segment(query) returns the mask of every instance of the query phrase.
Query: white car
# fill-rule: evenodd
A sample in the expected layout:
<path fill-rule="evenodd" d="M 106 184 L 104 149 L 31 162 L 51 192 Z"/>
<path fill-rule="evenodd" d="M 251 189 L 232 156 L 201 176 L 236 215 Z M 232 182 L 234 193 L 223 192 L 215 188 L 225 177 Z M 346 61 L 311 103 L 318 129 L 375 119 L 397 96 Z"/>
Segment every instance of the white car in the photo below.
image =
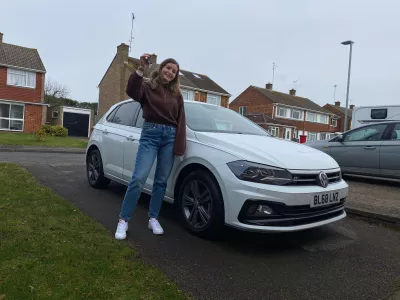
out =
<path fill-rule="evenodd" d="M 267 232 L 285 232 L 302 230 L 320 226 L 337 221 L 345 217 L 344 203 L 348 195 L 348 185 L 342 178 L 340 169 L 335 160 L 323 152 L 300 144 L 273 137 L 263 129 L 248 119 L 229 109 L 199 102 L 187 101 L 185 105 L 187 128 L 187 149 L 184 157 L 177 157 L 167 187 L 165 201 L 177 204 L 180 217 L 188 230 L 197 235 L 208 236 L 219 233 L 224 224 L 243 230 Z M 131 179 L 143 123 L 142 112 L 139 104 L 131 99 L 114 105 L 99 121 L 92 132 L 87 150 L 86 164 L 88 181 L 94 188 L 105 188 L 111 180 L 127 185 Z M 151 194 L 155 171 L 154 165 L 143 191 Z"/>

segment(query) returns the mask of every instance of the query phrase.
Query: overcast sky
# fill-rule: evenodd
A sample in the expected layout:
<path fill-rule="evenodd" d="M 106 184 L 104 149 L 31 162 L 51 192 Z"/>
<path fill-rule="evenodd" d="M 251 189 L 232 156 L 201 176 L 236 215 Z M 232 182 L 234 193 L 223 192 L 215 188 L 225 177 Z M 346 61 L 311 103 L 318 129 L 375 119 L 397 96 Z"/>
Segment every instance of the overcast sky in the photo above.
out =
<path fill-rule="evenodd" d="M 340 44 L 343 40 L 354 39 L 350 99 L 350 103 L 357 105 L 400 104 L 399 80 L 400 62 L 400 21 L 399 17 L 400 5 L 399 1 L 341 0 L 332 1 L 314 0 L 269 1 L 265 0 L 226 1 L 208 0 L 160 0 L 130 1 L 20 0 L 16 1 L 1 1 L 0 32 L 4 33 L 4 42 L 38 49 L 47 70 L 47 77 L 64 84 L 71 90 L 71 98 L 81 101 L 94 102 L 98 100 L 98 84 L 116 53 L 116 46 L 123 42 L 129 43 L 131 24 L 131 13 L 135 13 L 134 40 L 130 56 L 137 57 L 144 52 L 157 52 L 160 60 L 170 57 L 176 58 L 183 69 L 207 75 L 232 94 L 231 101 L 250 85 L 263 86 L 272 79 L 272 63 L 276 62 L 274 89 L 285 93 L 293 87 L 297 89 L 297 95 L 309 98 L 318 104 L 333 103 L 334 85 L 337 85 L 336 99 L 345 102 L 349 47 Z"/>

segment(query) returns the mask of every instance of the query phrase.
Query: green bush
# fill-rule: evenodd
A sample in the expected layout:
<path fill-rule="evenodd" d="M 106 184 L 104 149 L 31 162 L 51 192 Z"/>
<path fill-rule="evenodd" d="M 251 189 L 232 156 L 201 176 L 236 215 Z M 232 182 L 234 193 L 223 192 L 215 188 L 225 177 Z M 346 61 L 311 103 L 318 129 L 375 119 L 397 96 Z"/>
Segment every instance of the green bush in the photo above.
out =
<path fill-rule="evenodd" d="M 46 138 L 47 134 L 45 130 L 42 128 L 38 129 L 35 133 L 35 137 L 37 141 L 44 142 Z"/>
<path fill-rule="evenodd" d="M 61 126 L 46 125 L 42 125 L 40 129 L 40 130 L 44 131 L 46 135 L 53 136 L 64 137 L 68 136 L 68 129 L 65 128 Z"/>

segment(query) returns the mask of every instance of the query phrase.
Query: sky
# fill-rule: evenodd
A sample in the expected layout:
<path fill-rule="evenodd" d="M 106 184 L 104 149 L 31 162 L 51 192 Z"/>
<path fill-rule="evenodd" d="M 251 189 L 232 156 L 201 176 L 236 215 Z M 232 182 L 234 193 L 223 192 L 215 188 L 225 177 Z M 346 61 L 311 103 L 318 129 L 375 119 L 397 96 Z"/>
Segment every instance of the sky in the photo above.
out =
<path fill-rule="evenodd" d="M 143 53 L 158 53 L 158 62 L 169 57 L 175 58 L 183 69 L 209 76 L 232 95 L 231 101 L 250 85 L 265 87 L 266 82 L 272 82 L 272 64 L 276 64 L 273 90 L 287 93 L 292 88 L 296 88 L 298 96 L 306 97 L 321 105 L 334 102 L 334 85 L 337 85 L 335 99 L 345 104 L 349 53 L 349 46 L 342 46 L 341 41 L 354 40 L 351 72 L 350 103 L 359 106 L 400 104 L 398 83 L 400 67 L 400 20 L 398 16 L 400 5 L 399 1 L 343 0 L 290 0 L 273 1 L 267 0 L 226 1 L 208 0 L 149 0 L 143 1 L 67 0 L 32 0 L 5 1 L 1 2 L 0 32 L 4 33 L 3 42 L 38 49 L 47 71 L 46 77 L 65 85 L 70 89 L 70 98 L 83 102 L 98 102 L 98 85 L 114 56 L 118 45 L 122 43 L 129 44 L 131 29 L 131 13 L 135 15 L 132 46 L 130 56 L 138 57 Z"/>

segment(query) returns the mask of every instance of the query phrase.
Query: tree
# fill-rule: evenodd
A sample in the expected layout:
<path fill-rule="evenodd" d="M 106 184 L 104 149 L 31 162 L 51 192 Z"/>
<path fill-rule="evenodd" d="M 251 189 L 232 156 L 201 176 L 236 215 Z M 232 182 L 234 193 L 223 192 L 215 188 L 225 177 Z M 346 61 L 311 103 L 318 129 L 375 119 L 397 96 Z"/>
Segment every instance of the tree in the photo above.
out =
<path fill-rule="evenodd" d="M 60 83 L 51 79 L 48 79 L 45 84 L 45 103 L 50 104 L 56 104 L 59 102 L 58 99 L 62 98 L 66 99 L 69 96 L 70 92 L 68 88 L 64 85 L 60 84 Z"/>

